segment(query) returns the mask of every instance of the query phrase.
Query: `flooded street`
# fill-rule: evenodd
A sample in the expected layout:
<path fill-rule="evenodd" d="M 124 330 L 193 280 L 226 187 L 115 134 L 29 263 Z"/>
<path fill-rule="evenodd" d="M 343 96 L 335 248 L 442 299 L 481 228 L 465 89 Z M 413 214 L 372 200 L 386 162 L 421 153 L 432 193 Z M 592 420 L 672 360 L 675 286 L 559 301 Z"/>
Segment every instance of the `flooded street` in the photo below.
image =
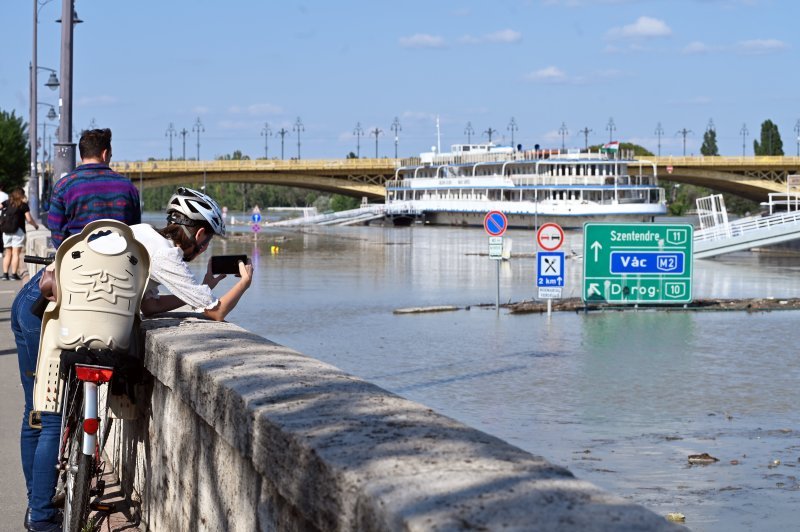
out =
<path fill-rule="evenodd" d="M 487 237 L 481 229 L 416 226 L 409 228 L 352 227 L 330 228 L 318 227 L 279 232 L 263 229 L 255 243 L 250 232 L 211 244 L 213 254 L 248 253 L 256 264 L 256 280 L 229 320 L 272 340 L 322 360 L 568 468 L 577 476 L 661 514 L 678 511 L 686 515 L 686 525 L 697 531 L 767 530 L 796 528 L 796 509 L 800 503 L 800 413 L 800 365 L 795 346 L 800 315 L 795 310 L 763 313 L 637 311 L 514 315 L 475 305 L 495 302 L 496 263 L 487 259 Z M 800 297 L 800 257 L 743 252 L 694 263 L 693 292 L 694 298 Z M 515 256 L 500 265 L 500 301 L 520 301 L 534 297 L 535 264 L 533 231 L 509 231 Z M 567 233 L 565 297 L 580 297 L 583 262 L 581 233 Z M 441 313 L 394 315 L 395 308 L 451 304 L 471 308 Z M 720 460 L 708 466 L 690 465 L 687 456 L 707 452 Z"/>

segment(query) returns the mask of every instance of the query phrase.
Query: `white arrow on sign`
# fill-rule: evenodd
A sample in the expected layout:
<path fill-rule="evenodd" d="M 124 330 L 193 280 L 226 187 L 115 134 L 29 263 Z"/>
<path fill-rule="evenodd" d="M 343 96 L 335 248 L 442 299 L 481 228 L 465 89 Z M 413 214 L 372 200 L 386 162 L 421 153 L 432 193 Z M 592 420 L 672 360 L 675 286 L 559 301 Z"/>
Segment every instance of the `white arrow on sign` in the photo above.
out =
<path fill-rule="evenodd" d="M 599 284 L 597 283 L 590 283 L 588 289 L 588 296 L 590 297 L 593 295 L 601 295 L 601 293 L 599 289 Z"/>
<path fill-rule="evenodd" d="M 594 260 L 596 263 L 599 259 L 599 250 L 602 249 L 602 245 L 597 241 L 594 241 L 590 246 L 590 247 L 594 252 Z"/>

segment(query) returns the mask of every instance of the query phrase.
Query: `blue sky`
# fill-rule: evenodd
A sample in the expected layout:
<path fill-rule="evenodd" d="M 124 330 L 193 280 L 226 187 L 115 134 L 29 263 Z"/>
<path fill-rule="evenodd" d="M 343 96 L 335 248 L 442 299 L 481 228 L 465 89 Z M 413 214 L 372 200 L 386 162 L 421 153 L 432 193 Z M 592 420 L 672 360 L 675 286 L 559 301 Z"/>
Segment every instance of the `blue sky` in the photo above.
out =
<path fill-rule="evenodd" d="M 722 155 L 742 155 L 742 125 L 747 124 L 746 153 L 765 118 L 778 123 L 787 154 L 795 154 L 800 105 L 797 20 L 800 16 L 800 3 L 790 0 L 526 0 L 282 1 L 139 0 L 135 2 L 76 0 L 76 10 L 83 21 L 75 30 L 74 125 L 77 131 L 94 124 L 113 129 L 116 161 L 169 157 L 168 125 L 187 129 L 186 156 L 195 158 L 197 137 L 191 130 L 199 116 L 205 131 L 200 134 L 200 159 L 209 159 L 239 149 L 252 157 L 265 156 L 264 124 L 270 124 L 269 157 L 280 156 L 281 140 L 277 132 L 285 127 L 285 158 L 297 156 L 296 119 L 302 120 L 301 158 L 340 158 L 357 148 L 356 123 L 362 124 L 361 156 L 375 156 L 374 128 L 379 128 L 378 155 L 394 156 L 393 119 L 400 119 L 399 156 L 417 155 L 436 143 L 436 116 L 441 122 L 441 146 L 464 142 L 467 122 L 474 128 L 473 143 L 492 129 L 494 141 L 511 143 L 510 118 L 515 120 L 514 143 L 560 147 L 562 122 L 567 127 L 566 146 L 583 147 L 583 128 L 591 129 L 589 144 L 609 141 L 608 120 L 614 120 L 613 139 L 641 144 L 657 152 L 656 125 L 663 126 L 661 154 L 682 155 L 682 129 L 692 130 L 686 137 L 687 154 L 698 153 L 704 131 L 712 119 Z M 33 1 L 5 0 L 2 9 L 5 30 L 0 34 L 0 108 L 28 116 L 28 69 L 32 48 Z M 60 0 L 39 7 L 39 65 L 58 69 Z M 38 101 L 57 103 L 57 93 L 41 86 Z M 182 154 L 181 136 L 173 138 L 173 155 Z"/>

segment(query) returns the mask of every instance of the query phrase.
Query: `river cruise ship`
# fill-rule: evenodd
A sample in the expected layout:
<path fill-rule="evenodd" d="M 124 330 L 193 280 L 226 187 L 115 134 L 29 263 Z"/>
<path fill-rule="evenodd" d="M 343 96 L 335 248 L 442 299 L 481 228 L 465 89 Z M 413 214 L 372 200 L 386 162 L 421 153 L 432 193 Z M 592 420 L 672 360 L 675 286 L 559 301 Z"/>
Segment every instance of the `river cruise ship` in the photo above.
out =
<path fill-rule="evenodd" d="M 386 215 L 398 225 L 419 221 L 425 223 L 455 225 L 482 225 L 487 212 L 497 210 L 505 213 L 511 227 L 533 228 L 547 222 L 555 222 L 566 228 L 580 228 L 586 221 L 599 222 L 607 221 L 648 222 L 667 212 L 664 189 L 658 186 L 656 164 L 633 158 L 633 154 L 617 149 L 602 149 L 598 151 L 564 150 L 535 150 L 531 151 L 495 150 L 483 146 L 477 149 L 467 145 L 454 145 L 451 153 L 429 154 L 417 160 L 408 161 L 396 171 L 394 178 L 387 183 Z"/>

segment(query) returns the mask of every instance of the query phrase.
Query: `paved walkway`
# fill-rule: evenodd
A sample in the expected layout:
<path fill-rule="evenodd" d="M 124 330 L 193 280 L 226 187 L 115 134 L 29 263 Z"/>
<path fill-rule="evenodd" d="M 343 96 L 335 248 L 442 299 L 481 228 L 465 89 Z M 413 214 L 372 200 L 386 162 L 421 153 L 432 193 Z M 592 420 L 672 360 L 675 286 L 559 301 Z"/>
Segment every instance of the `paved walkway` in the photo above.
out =
<path fill-rule="evenodd" d="M 25 484 L 20 461 L 19 430 L 23 409 L 23 395 L 19 377 L 17 354 L 13 334 L 10 328 L 10 311 L 14 298 L 23 285 L 21 281 L 0 281 L 0 428 L 0 490 L 0 532 L 18 532 L 23 529 L 23 520 L 27 504 Z M 133 532 L 139 530 L 133 522 L 127 518 L 123 511 L 115 514 L 96 516 L 99 531 L 124 531 Z M 105 501 L 120 501 L 117 491 L 119 484 L 111 475 L 107 473 Z"/>

